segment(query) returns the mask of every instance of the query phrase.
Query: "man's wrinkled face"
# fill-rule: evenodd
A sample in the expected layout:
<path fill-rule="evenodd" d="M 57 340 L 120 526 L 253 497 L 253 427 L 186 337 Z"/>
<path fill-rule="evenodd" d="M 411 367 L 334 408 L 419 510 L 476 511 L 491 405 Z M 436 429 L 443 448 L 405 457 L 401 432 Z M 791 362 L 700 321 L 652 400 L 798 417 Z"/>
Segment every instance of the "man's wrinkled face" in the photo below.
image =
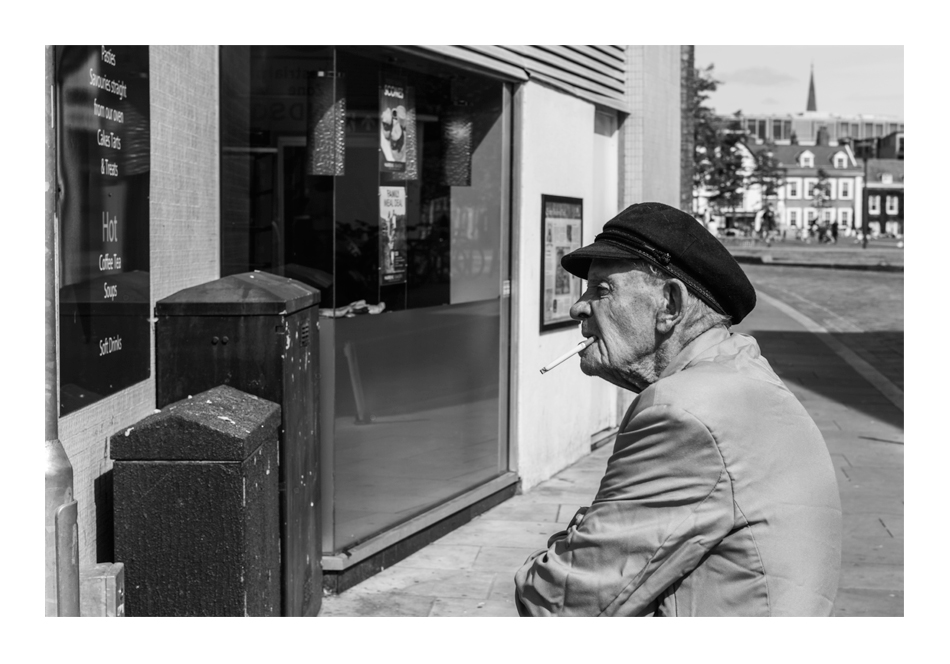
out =
<path fill-rule="evenodd" d="M 662 306 L 662 285 L 658 280 L 633 261 L 606 260 L 594 259 L 589 270 L 587 289 L 571 308 L 571 318 L 581 321 L 581 331 L 584 337 L 595 336 L 598 341 L 580 353 L 580 367 L 585 374 L 600 377 L 616 385 L 639 392 L 650 383 L 652 361 L 657 347 L 655 322 L 658 309 Z"/>

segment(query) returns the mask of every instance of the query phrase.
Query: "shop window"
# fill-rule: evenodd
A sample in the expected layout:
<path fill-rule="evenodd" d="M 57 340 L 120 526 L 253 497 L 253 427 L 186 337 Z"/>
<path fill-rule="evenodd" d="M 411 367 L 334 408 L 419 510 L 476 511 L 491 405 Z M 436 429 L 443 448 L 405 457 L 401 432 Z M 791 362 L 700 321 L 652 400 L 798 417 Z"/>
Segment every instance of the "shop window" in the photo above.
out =
<path fill-rule="evenodd" d="M 899 206 L 899 200 L 897 196 L 885 196 L 885 207 L 887 215 L 894 215 L 898 214 Z"/>
<path fill-rule="evenodd" d="M 868 210 L 869 214 L 876 215 L 880 214 L 880 195 L 874 195 L 868 197 Z"/>
<path fill-rule="evenodd" d="M 508 340 L 503 331 L 503 245 L 507 240 L 508 167 L 510 156 L 510 115 L 506 110 L 507 84 L 441 62 L 382 47 L 265 46 L 221 48 L 221 274 L 260 270 L 288 276 L 321 290 L 321 445 L 330 450 L 320 478 L 332 499 L 323 505 L 325 551 L 337 553 L 495 478 L 508 470 L 502 393 Z"/>

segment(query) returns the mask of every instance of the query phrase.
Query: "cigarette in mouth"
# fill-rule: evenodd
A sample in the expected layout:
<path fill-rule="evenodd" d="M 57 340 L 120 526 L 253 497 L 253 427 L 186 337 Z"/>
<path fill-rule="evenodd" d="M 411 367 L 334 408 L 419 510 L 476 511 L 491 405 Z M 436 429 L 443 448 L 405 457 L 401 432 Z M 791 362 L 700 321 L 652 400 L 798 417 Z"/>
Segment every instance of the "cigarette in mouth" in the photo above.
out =
<path fill-rule="evenodd" d="M 585 349 L 595 342 L 597 338 L 592 336 L 581 341 L 576 346 L 539 370 L 543 374 L 553 369 L 574 355 Z"/>

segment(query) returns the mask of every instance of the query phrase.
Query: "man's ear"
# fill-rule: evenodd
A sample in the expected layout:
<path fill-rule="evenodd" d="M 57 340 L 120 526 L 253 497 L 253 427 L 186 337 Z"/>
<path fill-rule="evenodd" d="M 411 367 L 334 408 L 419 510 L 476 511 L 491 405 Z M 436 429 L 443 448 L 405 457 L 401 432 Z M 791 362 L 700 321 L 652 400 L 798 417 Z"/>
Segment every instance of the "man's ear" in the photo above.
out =
<path fill-rule="evenodd" d="M 658 333 L 665 335 L 672 331 L 684 318 L 687 299 L 687 290 L 684 283 L 677 279 L 668 279 L 662 287 L 662 303 L 656 314 L 656 328 Z"/>

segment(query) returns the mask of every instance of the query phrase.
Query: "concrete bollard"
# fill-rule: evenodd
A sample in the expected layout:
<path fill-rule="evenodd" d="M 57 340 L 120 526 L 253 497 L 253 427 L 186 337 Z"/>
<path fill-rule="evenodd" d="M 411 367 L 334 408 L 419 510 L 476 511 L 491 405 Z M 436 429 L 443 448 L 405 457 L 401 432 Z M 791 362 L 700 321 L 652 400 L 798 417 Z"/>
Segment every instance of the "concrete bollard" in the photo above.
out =
<path fill-rule="evenodd" d="M 114 485 L 115 557 L 125 565 L 126 616 L 268 616 L 280 614 L 280 583 L 277 431 L 280 421 L 280 406 L 224 385 L 171 404 L 111 438 Z"/>

